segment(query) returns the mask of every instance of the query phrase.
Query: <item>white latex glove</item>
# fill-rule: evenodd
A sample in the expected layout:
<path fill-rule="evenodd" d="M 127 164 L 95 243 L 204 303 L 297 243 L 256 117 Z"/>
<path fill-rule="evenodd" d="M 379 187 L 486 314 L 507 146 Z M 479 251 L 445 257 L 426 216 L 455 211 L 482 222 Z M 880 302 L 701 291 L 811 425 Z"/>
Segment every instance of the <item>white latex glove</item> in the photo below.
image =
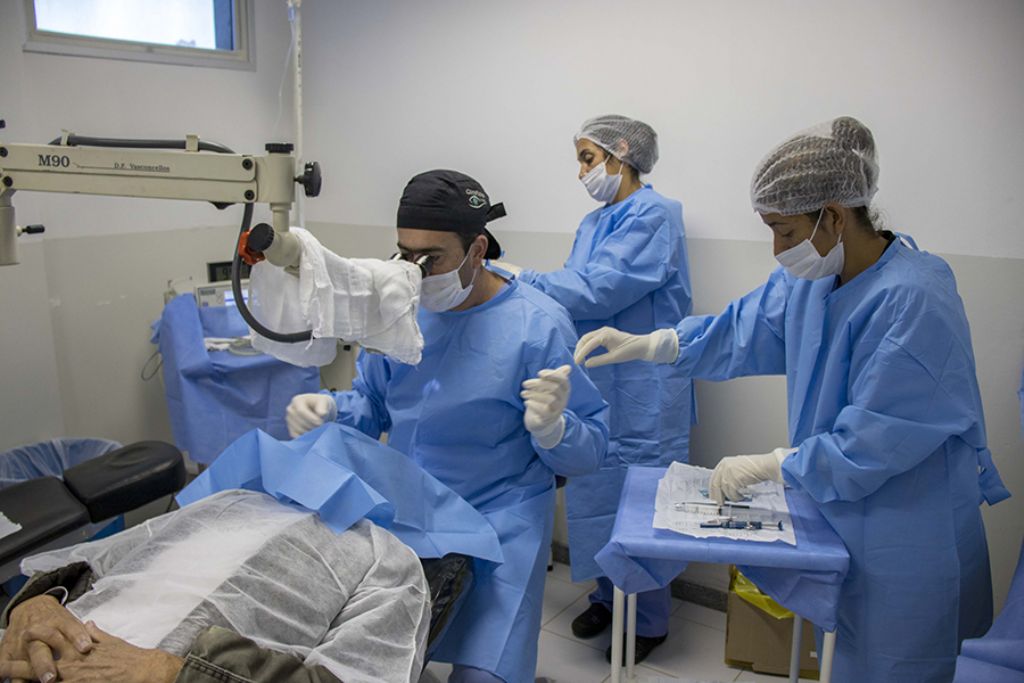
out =
<path fill-rule="evenodd" d="M 637 360 L 641 360 L 658 363 L 673 363 L 678 356 L 679 344 L 677 334 L 673 328 L 660 329 L 646 335 L 637 335 L 626 333 L 611 327 L 604 327 L 584 335 L 577 344 L 574 355 L 576 364 L 587 366 L 594 367 Z M 602 347 L 606 349 L 607 353 L 587 358 L 590 353 Z"/>
<path fill-rule="evenodd" d="M 494 267 L 504 271 L 517 278 L 522 271 L 523 268 L 514 264 L 499 260 L 493 259 L 489 260 L 489 264 Z"/>
<path fill-rule="evenodd" d="M 748 455 L 740 455 L 723 458 L 715 468 L 710 479 L 709 496 L 721 504 L 726 500 L 737 501 L 743 498 L 742 489 L 763 481 L 774 481 L 782 483 L 781 465 L 783 460 L 797 449 L 787 448 L 778 448 L 768 454 Z"/>
<path fill-rule="evenodd" d="M 286 422 L 290 436 L 294 438 L 320 426 L 326 422 L 335 420 L 337 415 L 337 406 L 332 396 L 326 394 L 312 393 L 295 395 L 286 410 Z"/>
<path fill-rule="evenodd" d="M 536 377 L 523 382 L 521 396 L 525 402 L 524 424 L 526 428 L 534 437 L 540 447 L 546 449 L 554 448 L 563 439 L 565 428 L 565 419 L 563 414 L 567 405 L 571 388 L 569 377 L 571 368 L 568 364 L 553 370 L 547 369 L 541 370 Z"/>

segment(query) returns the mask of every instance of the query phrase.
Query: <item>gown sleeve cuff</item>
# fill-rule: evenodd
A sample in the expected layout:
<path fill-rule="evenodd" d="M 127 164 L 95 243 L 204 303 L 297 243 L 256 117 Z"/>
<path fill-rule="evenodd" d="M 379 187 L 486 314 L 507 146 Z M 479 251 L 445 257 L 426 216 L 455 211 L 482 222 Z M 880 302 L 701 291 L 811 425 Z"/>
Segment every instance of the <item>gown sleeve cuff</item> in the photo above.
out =
<path fill-rule="evenodd" d="M 653 333 L 655 336 L 654 361 L 658 363 L 669 364 L 674 364 L 678 358 L 680 349 L 679 337 L 676 330 L 672 328 L 658 329 Z"/>
<path fill-rule="evenodd" d="M 549 450 L 556 447 L 562 440 L 564 436 L 566 428 L 566 422 L 564 414 L 548 428 L 540 432 L 533 434 L 533 439 L 538 447 L 545 450 Z"/>

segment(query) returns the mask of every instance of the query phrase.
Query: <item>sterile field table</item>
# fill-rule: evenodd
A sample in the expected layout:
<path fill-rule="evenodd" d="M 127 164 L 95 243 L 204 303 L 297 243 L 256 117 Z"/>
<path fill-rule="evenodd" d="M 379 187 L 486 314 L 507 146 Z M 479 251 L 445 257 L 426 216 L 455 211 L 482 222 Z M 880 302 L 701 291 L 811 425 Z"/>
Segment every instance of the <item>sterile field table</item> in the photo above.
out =
<path fill-rule="evenodd" d="M 700 539 L 653 527 L 657 487 L 667 468 L 631 467 L 627 473 L 610 542 L 597 554 L 596 560 L 614 585 L 611 682 L 618 683 L 621 673 L 623 612 L 626 611 L 626 679 L 634 679 L 636 620 L 636 593 L 667 586 L 690 561 L 736 564 L 764 592 L 795 614 L 789 681 L 798 681 L 803 618 L 807 619 L 825 630 L 820 681 L 828 683 L 834 654 L 838 596 L 849 565 L 849 555 L 844 545 L 805 493 L 790 489 L 786 493 L 796 537 L 796 547 L 778 541 L 769 543 L 718 538 Z"/>
<path fill-rule="evenodd" d="M 292 397 L 298 394 L 317 392 L 321 386 L 317 367 L 296 367 L 265 354 L 238 355 L 229 351 L 206 350 L 205 337 L 235 338 L 249 335 L 249 329 L 235 306 L 198 307 L 194 294 L 183 294 L 166 303 L 160 319 L 153 323 L 152 342 L 156 344 L 162 357 L 165 392 L 175 444 L 194 461 L 207 465 L 239 437 L 256 427 L 279 439 L 288 438 L 285 411 Z"/>

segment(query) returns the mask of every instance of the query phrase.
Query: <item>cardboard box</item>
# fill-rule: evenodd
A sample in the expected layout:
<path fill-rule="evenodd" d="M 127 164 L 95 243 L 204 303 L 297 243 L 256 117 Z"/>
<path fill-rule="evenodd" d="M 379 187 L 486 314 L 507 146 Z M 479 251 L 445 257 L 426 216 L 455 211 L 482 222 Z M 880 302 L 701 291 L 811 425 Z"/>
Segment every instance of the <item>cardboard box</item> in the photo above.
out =
<path fill-rule="evenodd" d="M 725 651 L 725 662 L 728 666 L 750 668 L 759 673 L 788 675 L 792 643 L 793 618 L 777 619 L 747 602 L 734 592 L 729 591 L 727 607 L 727 625 Z M 812 624 L 805 620 L 803 626 L 800 671 L 800 677 L 818 681 L 818 661 Z"/>

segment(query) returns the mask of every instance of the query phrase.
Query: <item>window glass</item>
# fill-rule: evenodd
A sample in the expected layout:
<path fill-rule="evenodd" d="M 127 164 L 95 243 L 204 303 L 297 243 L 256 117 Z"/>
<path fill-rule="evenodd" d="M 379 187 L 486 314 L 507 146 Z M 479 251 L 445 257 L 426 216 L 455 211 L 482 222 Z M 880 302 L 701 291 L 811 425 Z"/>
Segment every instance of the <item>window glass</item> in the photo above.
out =
<path fill-rule="evenodd" d="M 34 0 L 36 30 L 95 38 L 128 41 L 170 46 L 229 51 L 234 49 L 234 9 L 232 0 Z"/>

